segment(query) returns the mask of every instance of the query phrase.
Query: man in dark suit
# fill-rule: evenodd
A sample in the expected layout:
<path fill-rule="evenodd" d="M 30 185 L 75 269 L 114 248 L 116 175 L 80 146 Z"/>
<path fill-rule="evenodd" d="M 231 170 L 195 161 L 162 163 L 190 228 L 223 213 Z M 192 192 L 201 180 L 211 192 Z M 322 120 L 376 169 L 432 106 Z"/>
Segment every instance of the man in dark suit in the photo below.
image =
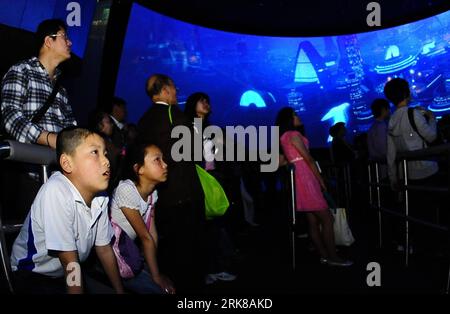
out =
<path fill-rule="evenodd" d="M 191 292 L 200 290 L 204 281 L 204 225 L 205 221 L 204 194 L 196 170 L 194 160 L 175 162 L 171 155 L 171 147 L 178 139 L 171 139 L 171 131 L 173 127 L 181 125 L 189 126 L 188 121 L 177 105 L 176 88 L 172 79 L 165 75 L 155 74 L 148 79 L 146 90 L 153 103 L 138 123 L 139 139 L 142 142 L 154 143 L 160 148 L 163 154 L 163 158 L 168 165 L 168 177 L 167 182 L 159 186 L 155 217 L 160 239 L 158 254 L 161 260 L 161 267 L 174 281 L 178 292 Z"/>
<path fill-rule="evenodd" d="M 118 97 L 114 97 L 111 106 L 109 113 L 110 117 L 113 122 L 113 131 L 111 137 L 113 144 L 118 148 L 122 148 L 126 143 L 125 121 L 127 113 L 126 107 L 126 103 L 124 99 Z"/>

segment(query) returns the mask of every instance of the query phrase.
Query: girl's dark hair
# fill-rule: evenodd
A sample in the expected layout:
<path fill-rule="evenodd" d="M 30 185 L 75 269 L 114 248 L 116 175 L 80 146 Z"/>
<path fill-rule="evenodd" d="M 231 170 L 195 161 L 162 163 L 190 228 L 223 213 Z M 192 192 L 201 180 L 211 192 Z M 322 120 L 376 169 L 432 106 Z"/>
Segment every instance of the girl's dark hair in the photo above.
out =
<path fill-rule="evenodd" d="M 126 180 L 124 179 L 129 179 L 135 182 L 139 182 L 139 177 L 134 169 L 134 165 L 136 164 L 140 167 L 144 165 L 144 161 L 146 154 L 146 149 L 152 146 L 156 146 L 155 144 L 149 143 L 137 143 L 127 148 L 127 149 L 124 161 L 124 167 L 122 168 L 121 179 Z"/>
<path fill-rule="evenodd" d="M 279 128 L 279 136 L 281 137 L 285 132 L 293 130 L 297 130 L 296 129 L 294 125 L 293 117 L 295 113 L 293 109 L 290 107 L 283 107 L 278 113 L 276 119 L 276 124 Z"/>
<path fill-rule="evenodd" d="M 209 103 L 210 103 L 210 99 L 208 95 L 206 93 L 202 92 L 197 92 L 195 93 L 190 95 L 187 100 L 185 105 L 185 109 L 184 112 L 189 121 L 193 122 L 195 117 L 196 119 L 197 117 L 196 108 L 197 102 L 204 99 L 205 100 Z M 204 126 L 208 124 L 209 123 L 208 119 L 211 112 L 211 111 L 205 116 L 203 124 Z"/>

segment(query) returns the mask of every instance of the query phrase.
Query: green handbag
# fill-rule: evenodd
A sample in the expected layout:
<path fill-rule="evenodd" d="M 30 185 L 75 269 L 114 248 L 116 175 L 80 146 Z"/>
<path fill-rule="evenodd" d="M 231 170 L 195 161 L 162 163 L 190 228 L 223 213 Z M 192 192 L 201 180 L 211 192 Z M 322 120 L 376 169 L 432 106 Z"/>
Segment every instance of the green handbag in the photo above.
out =
<path fill-rule="evenodd" d="M 216 179 L 200 166 L 196 164 L 196 170 L 204 192 L 205 202 L 205 214 L 207 219 L 212 219 L 224 215 L 229 206 L 229 202 L 225 193 L 225 192 L 220 184 Z"/>
<path fill-rule="evenodd" d="M 196 170 L 204 193 L 205 205 L 205 215 L 208 220 L 224 215 L 229 206 L 229 202 L 224 190 L 220 184 L 216 179 L 200 166 L 196 164 Z M 171 105 L 169 105 L 168 111 L 170 124 L 173 125 L 171 110 Z"/>

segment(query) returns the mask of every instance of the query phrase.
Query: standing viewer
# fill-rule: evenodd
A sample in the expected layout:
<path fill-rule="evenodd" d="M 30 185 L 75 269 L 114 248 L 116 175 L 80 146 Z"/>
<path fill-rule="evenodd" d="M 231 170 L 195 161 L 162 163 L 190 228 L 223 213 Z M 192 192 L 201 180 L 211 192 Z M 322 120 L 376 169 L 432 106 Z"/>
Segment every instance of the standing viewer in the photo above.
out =
<path fill-rule="evenodd" d="M 290 163 L 294 163 L 295 167 L 296 207 L 296 211 L 306 212 L 306 216 L 309 224 L 309 232 L 313 243 L 320 256 L 320 262 L 326 264 L 336 266 L 351 266 L 353 262 L 344 260 L 337 256 L 334 239 L 333 218 L 328 208 L 327 203 L 323 197 L 322 190 L 326 190 L 326 186 L 312 157 L 309 152 L 309 143 L 308 139 L 295 129 L 303 124 L 300 119 L 291 107 L 285 107 L 278 112 L 276 125 L 280 127 L 280 142 L 285 156 Z"/>
<path fill-rule="evenodd" d="M 386 99 L 378 98 L 373 101 L 371 106 L 371 110 L 375 120 L 372 125 L 368 131 L 368 146 L 369 158 L 373 160 L 385 160 L 387 153 L 387 145 L 388 125 L 390 113 L 390 108 L 389 103 Z"/>
<path fill-rule="evenodd" d="M 204 237 L 205 220 L 204 195 L 193 160 L 175 162 L 171 155 L 171 149 L 177 139 L 171 138 L 172 128 L 179 125 L 191 126 L 177 104 L 177 91 L 173 80 L 164 74 L 154 74 L 147 81 L 146 90 L 153 103 L 138 123 L 140 142 L 147 143 L 153 143 L 160 148 L 170 170 L 166 182 L 158 187 L 159 198 L 156 213 L 156 224 L 160 237 L 160 245 L 159 254 L 161 258 L 161 267 L 167 268 L 165 272 L 173 279 L 178 292 L 193 292 L 203 287 L 204 267 Z"/>
<path fill-rule="evenodd" d="M 37 56 L 19 63 L 11 67 L 5 75 L 1 85 L 1 125 L 9 136 L 20 142 L 38 144 L 50 147 L 54 149 L 56 145 L 57 133 L 66 127 L 76 125 L 71 106 L 69 105 L 66 90 L 57 82 L 62 72 L 57 68 L 60 64 L 71 57 L 71 42 L 67 36 L 67 28 L 62 20 L 44 20 L 38 27 L 36 32 Z M 6 214 L 16 219 L 23 219 L 39 189 L 40 183 L 37 179 L 37 169 L 26 165 L 12 163 L 2 169 L 3 174 L 0 188 L 4 204 L 9 210 Z M 20 198 L 14 198 L 10 187 L 22 186 L 24 192 Z"/>
<path fill-rule="evenodd" d="M 64 128 L 76 124 L 70 105 L 69 105 L 66 91 L 63 87 L 56 83 L 61 73 L 57 67 L 64 61 L 71 57 L 71 49 L 72 43 L 67 36 L 67 28 L 62 20 L 45 20 L 38 27 L 36 35 L 38 50 L 38 56 L 21 62 L 11 67 L 4 77 L 2 83 L 2 97 L 1 108 L 4 127 L 8 134 L 18 141 L 25 143 L 35 143 L 56 148 L 57 133 Z M 35 122 L 32 121 L 37 111 L 42 108 L 55 88 L 57 93 L 54 100 L 39 121 Z"/>

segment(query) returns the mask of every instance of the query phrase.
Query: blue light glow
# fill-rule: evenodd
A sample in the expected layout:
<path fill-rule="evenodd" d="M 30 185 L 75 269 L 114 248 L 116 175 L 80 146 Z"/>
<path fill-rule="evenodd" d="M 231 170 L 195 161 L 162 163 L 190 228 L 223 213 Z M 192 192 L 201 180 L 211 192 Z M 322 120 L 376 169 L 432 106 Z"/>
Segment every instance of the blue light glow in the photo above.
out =
<path fill-rule="evenodd" d="M 263 108 L 267 106 L 261 95 L 256 92 L 252 90 L 251 90 L 244 92 L 241 98 L 240 102 L 240 106 L 245 107 L 247 107 L 251 105 L 254 105 L 259 108 Z"/>
<path fill-rule="evenodd" d="M 135 3 L 129 20 L 116 87 L 116 95 L 128 100 L 128 119 L 136 123 L 151 103 L 143 87 L 147 78 L 154 73 L 164 73 L 173 78 L 179 90 L 178 99 L 181 105 L 192 92 L 203 91 L 210 96 L 212 109 L 211 122 L 220 126 L 235 125 L 272 125 L 279 110 L 285 106 L 291 106 L 302 118 L 312 147 L 326 146 L 329 127 L 336 122 L 345 122 L 350 136 L 366 131 L 373 120 L 370 109 L 371 102 L 376 98 L 384 97 L 383 86 L 390 78 L 399 77 L 407 79 L 411 86 L 415 85 L 412 104 L 426 106 L 443 113 L 450 107 L 446 98 L 450 93 L 448 70 L 450 66 L 450 43 L 448 39 L 450 26 L 450 11 L 428 19 L 389 29 L 353 35 L 307 38 L 253 36 L 214 30 L 182 22 L 156 13 Z"/>
<path fill-rule="evenodd" d="M 331 126 L 339 122 L 342 122 L 347 123 L 348 119 L 347 112 L 346 112 L 350 105 L 349 103 L 343 103 L 343 104 L 333 107 L 321 118 L 322 123 L 324 121 L 331 120 L 330 126 Z M 327 142 L 331 142 L 333 137 L 329 136 L 327 140 Z"/>

